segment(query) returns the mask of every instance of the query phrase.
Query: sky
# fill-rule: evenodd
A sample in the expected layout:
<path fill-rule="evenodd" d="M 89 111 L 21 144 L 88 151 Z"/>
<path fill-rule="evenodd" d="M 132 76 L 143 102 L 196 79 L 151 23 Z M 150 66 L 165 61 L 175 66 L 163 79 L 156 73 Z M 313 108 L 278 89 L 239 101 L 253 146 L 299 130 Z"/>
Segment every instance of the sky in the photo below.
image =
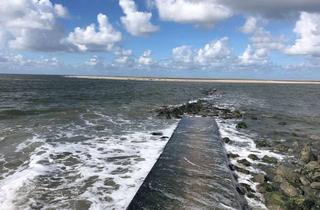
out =
<path fill-rule="evenodd" d="M 79 75 L 140 76 L 223 78 L 278 79 L 295 79 L 320 80 L 320 0 L 169 0 L 0 0 L 0 73 Z"/>

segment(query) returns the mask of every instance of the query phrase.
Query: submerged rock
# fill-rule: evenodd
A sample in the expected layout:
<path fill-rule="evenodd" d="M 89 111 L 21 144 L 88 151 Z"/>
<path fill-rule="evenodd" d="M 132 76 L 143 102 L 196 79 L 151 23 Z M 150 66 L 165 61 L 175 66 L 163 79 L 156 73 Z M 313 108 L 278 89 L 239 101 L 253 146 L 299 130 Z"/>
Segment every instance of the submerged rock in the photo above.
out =
<path fill-rule="evenodd" d="M 239 122 L 236 126 L 237 129 L 244 129 L 248 128 L 247 124 L 244 122 Z"/>
<path fill-rule="evenodd" d="M 155 136 L 162 136 L 164 134 L 161 132 L 152 132 L 151 134 Z"/>
<path fill-rule="evenodd" d="M 230 158 L 234 159 L 239 157 L 239 155 L 237 154 L 229 153 L 227 154 L 228 158 Z"/>
<path fill-rule="evenodd" d="M 230 138 L 226 137 L 225 136 L 222 140 L 226 143 L 230 143 L 231 142 Z"/>

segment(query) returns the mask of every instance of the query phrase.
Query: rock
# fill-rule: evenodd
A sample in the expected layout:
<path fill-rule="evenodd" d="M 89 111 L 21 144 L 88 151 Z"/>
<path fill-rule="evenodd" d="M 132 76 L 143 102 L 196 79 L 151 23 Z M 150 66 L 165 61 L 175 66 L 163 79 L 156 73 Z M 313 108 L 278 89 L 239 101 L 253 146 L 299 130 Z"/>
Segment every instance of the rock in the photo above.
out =
<path fill-rule="evenodd" d="M 254 175 L 253 178 L 254 182 L 263 183 L 267 181 L 266 177 L 264 176 L 266 175 L 260 174 L 256 174 L 258 175 Z"/>
<path fill-rule="evenodd" d="M 269 192 L 264 195 L 264 196 L 268 209 L 273 209 L 271 210 L 278 209 L 283 209 L 285 203 L 283 195 L 280 194 L 282 193 L 276 192 Z"/>
<path fill-rule="evenodd" d="M 242 173 L 246 174 L 250 174 L 250 171 L 241 167 L 239 167 L 235 165 L 233 165 L 235 170 Z"/>
<path fill-rule="evenodd" d="M 237 154 L 236 154 L 231 153 L 227 154 L 228 158 L 230 158 L 234 159 L 239 157 L 239 155 Z"/>
<path fill-rule="evenodd" d="M 260 140 L 256 142 L 257 147 L 261 147 L 259 148 L 264 147 L 270 147 L 270 144 L 265 140 Z"/>
<path fill-rule="evenodd" d="M 151 134 L 155 136 L 162 136 L 164 134 L 161 132 L 152 132 Z"/>
<path fill-rule="evenodd" d="M 314 172 L 316 173 L 312 176 L 312 180 L 316 182 L 320 182 L 320 172 Z"/>
<path fill-rule="evenodd" d="M 277 158 L 273 157 L 272 157 L 265 155 L 262 159 L 263 162 L 272 164 L 276 164 L 278 162 Z"/>
<path fill-rule="evenodd" d="M 244 122 L 239 122 L 236 126 L 237 129 L 244 129 L 248 128 L 247 124 Z"/>
<path fill-rule="evenodd" d="M 310 184 L 310 182 L 305 176 L 301 176 L 299 179 L 301 183 L 305 186 Z"/>
<path fill-rule="evenodd" d="M 239 159 L 241 160 L 237 160 L 237 162 L 243 164 L 245 166 L 251 166 L 251 164 L 248 160 L 244 159 Z"/>
<path fill-rule="evenodd" d="M 287 195 L 291 197 L 296 196 L 300 193 L 299 192 L 297 189 L 287 182 L 284 182 L 280 184 L 280 189 Z"/>
<path fill-rule="evenodd" d="M 251 192 L 252 193 L 256 192 L 251 188 L 251 186 L 245 183 L 240 183 L 241 188 L 243 189 L 246 194 Z"/>
<path fill-rule="evenodd" d="M 310 161 L 314 161 L 316 159 L 314 154 L 313 153 L 310 145 L 305 145 L 301 151 L 300 156 L 300 160 L 305 163 L 309 163 Z"/>
<path fill-rule="evenodd" d="M 230 143 L 231 140 L 229 139 L 231 138 L 225 137 L 222 139 L 225 143 L 229 144 L 227 143 Z"/>
<path fill-rule="evenodd" d="M 254 154 L 251 154 L 247 157 L 250 158 L 252 160 L 259 160 L 259 157 L 258 156 Z"/>
<path fill-rule="evenodd" d="M 279 122 L 278 124 L 283 126 L 288 124 L 285 122 Z"/>
<path fill-rule="evenodd" d="M 320 190 L 320 182 L 312 182 L 310 185 L 311 188 L 314 189 Z"/>
<path fill-rule="evenodd" d="M 277 176 L 281 177 L 286 180 L 287 180 L 292 183 L 297 181 L 299 179 L 299 175 L 293 170 L 293 168 L 283 165 L 281 165 L 277 167 L 275 172 Z"/>
<path fill-rule="evenodd" d="M 236 118 L 241 118 L 242 116 L 241 112 L 239 110 L 235 110 L 233 113 L 233 116 Z"/>
<path fill-rule="evenodd" d="M 307 171 L 316 171 L 320 169 L 320 163 L 316 161 L 312 161 L 310 162 L 304 166 Z"/>
<path fill-rule="evenodd" d="M 267 182 L 263 182 L 265 183 L 262 183 L 258 185 L 257 184 L 257 188 L 258 192 L 263 193 L 276 191 L 277 190 L 274 186 Z"/>

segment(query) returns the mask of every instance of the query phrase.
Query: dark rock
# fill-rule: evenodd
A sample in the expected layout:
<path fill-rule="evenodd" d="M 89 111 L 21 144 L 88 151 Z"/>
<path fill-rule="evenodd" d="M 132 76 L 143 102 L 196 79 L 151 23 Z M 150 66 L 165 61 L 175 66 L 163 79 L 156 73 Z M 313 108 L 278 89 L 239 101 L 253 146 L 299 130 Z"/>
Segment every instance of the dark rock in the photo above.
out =
<path fill-rule="evenodd" d="M 291 197 L 296 196 L 299 194 L 299 190 L 297 189 L 289 183 L 287 182 L 283 182 L 280 184 L 280 188 L 286 195 Z"/>
<path fill-rule="evenodd" d="M 229 153 L 227 154 L 228 158 L 230 158 L 234 159 L 239 157 L 239 155 L 237 154 Z"/>
<path fill-rule="evenodd" d="M 229 139 L 231 138 L 225 137 L 222 139 L 225 143 L 229 144 L 227 143 L 230 143 L 231 140 Z"/>
<path fill-rule="evenodd" d="M 247 124 L 244 122 L 239 122 L 236 126 L 237 129 L 244 129 L 248 128 Z"/>
<path fill-rule="evenodd" d="M 240 183 L 240 186 L 246 194 L 250 192 L 252 193 L 256 192 L 251 188 L 251 186 L 245 183 Z"/>
<path fill-rule="evenodd" d="M 288 124 L 285 122 L 279 122 L 278 124 L 283 126 Z"/>
<path fill-rule="evenodd" d="M 170 137 L 166 136 L 162 136 L 161 139 L 168 139 Z"/>
<path fill-rule="evenodd" d="M 256 142 L 257 147 L 261 147 L 259 148 L 264 147 L 268 147 L 271 145 L 265 140 L 258 140 L 260 141 L 256 141 Z"/>
<path fill-rule="evenodd" d="M 229 164 L 228 166 L 231 171 L 235 171 L 235 166 L 233 164 Z"/>
<path fill-rule="evenodd" d="M 316 158 L 312 151 L 312 149 L 310 145 L 305 145 L 301 151 L 300 156 L 300 160 L 305 163 L 310 163 L 308 162 L 312 161 L 316 160 Z"/>
<path fill-rule="evenodd" d="M 312 182 L 310 185 L 311 188 L 315 189 L 320 190 L 320 182 Z"/>
<path fill-rule="evenodd" d="M 246 174 L 250 174 L 250 171 L 241 167 L 239 167 L 235 165 L 234 166 L 235 170 L 242 173 Z"/>
<path fill-rule="evenodd" d="M 257 174 L 253 176 L 253 178 L 254 182 L 263 183 L 267 181 L 266 176 L 263 174 Z"/>
<path fill-rule="evenodd" d="M 263 193 L 276 191 L 277 190 L 273 185 L 268 182 L 264 182 L 264 183 L 259 184 L 257 187 L 258 192 Z"/>
<path fill-rule="evenodd" d="M 316 182 L 320 182 L 320 172 L 315 172 L 313 176 L 312 175 L 312 180 Z"/>
<path fill-rule="evenodd" d="M 272 157 L 265 155 L 262 159 L 263 162 L 271 164 L 276 164 L 278 162 L 277 158 L 273 157 Z"/>
<path fill-rule="evenodd" d="M 253 154 L 251 154 L 247 157 L 250 158 L 252 160 L 259 160 L 260 159 L 257 155 Z"/>
<path fill-rule="evenodd" d="M 155 136 L 162 136 L 164 134 L 161 132 L 152 132 L 151 134 Z"/>
<path fill-rule="evenodd" d="M 237 162 L 243 164 L 245 166 L 251 166 L 251 164 L 248 160 L 244 159 L 239 159 L 241 160 L 237 160 Z"/>

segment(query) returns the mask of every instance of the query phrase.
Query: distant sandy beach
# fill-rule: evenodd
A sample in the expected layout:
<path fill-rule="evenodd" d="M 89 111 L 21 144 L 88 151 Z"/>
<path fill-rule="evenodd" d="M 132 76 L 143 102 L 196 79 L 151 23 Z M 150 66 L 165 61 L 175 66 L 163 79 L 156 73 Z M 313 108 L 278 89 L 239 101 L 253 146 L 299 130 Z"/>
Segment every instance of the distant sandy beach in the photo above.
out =
<path fill-rule="evenodd" d="M 105 76 L 65 76 L 69 78 L 89 79 L 93 79 L 114 80 L 135 81 L 153 81 L 174 82 L 191 82 L 212 83 L 231 83 L 262 84 L 320 84 L 320 81 L 306 81 L 300 80 L 302 81 L 296 80 L 261 80 L 239 79 L 211 79 L 189 78 L 171 78 L 149 77 L 125 77 Z"/>

